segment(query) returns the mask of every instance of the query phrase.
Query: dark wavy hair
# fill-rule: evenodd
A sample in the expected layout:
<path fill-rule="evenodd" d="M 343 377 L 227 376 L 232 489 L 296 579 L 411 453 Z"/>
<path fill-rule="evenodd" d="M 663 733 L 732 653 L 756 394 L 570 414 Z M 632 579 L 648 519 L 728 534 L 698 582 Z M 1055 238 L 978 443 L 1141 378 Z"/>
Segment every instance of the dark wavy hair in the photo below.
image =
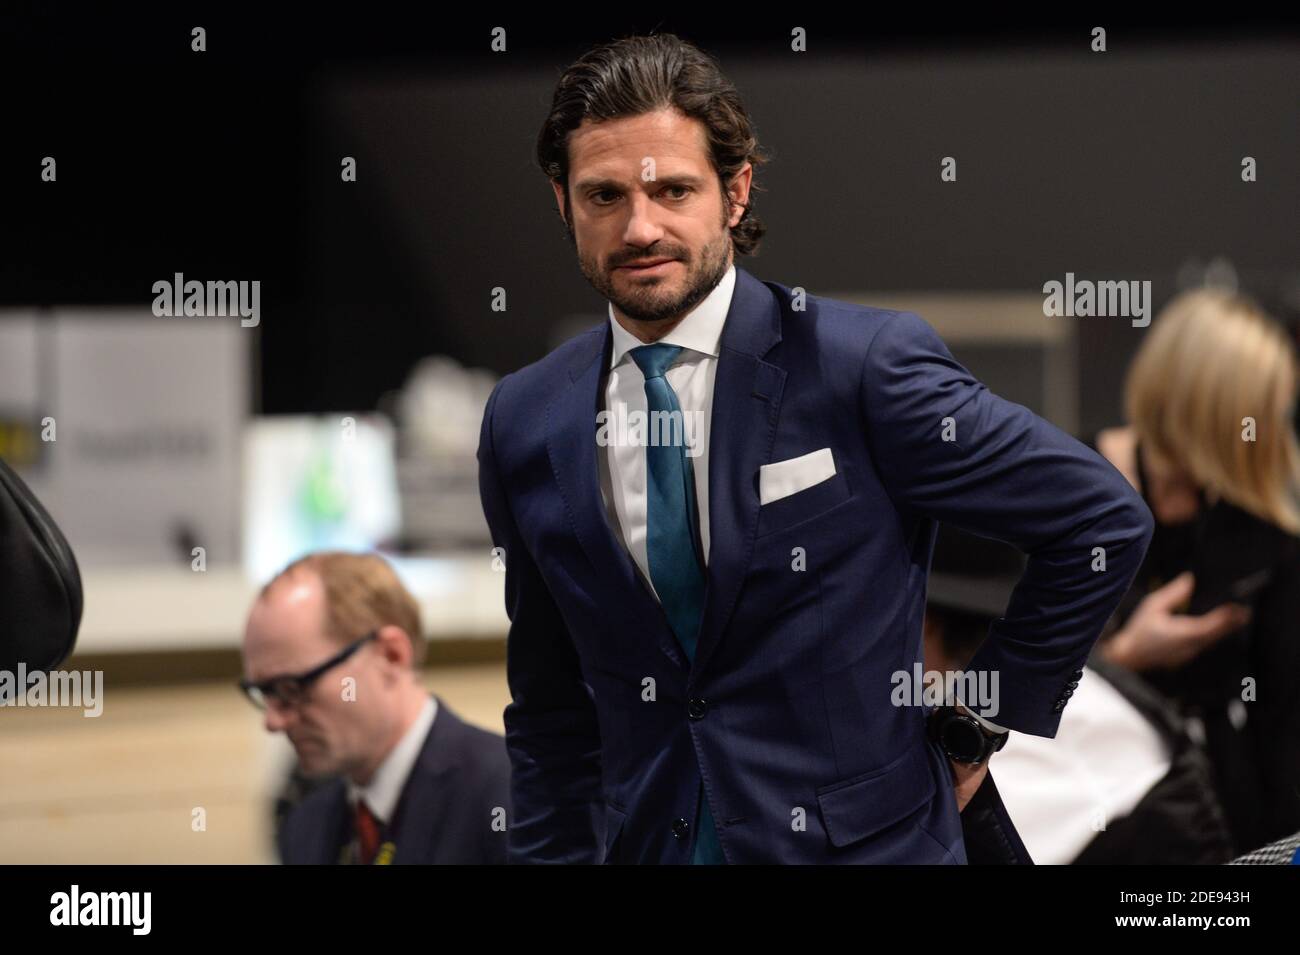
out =
<path fill-rule="evenodd" d="M 701 122 L 706 129 L 712 166 L 720 181 L 725 204 L 732 206 L 725 184 L 749 162 L 756 169 L 769 158 L 759 146 L 755 131 L 734 85 L 724 76 L 717 62 L 698 48 L 670 33 L 622 38 L 590 50 L 562 74 L 553 97 L 551 109 L 537 139 L 537 160 L 544 173 L 563 188 L 565 196 L 565 222 L 573 239 L 568 188 L 569 182 L 568 135 L 588 118 L 598 121 L 635 116 L 671 107 Z M 737 254 L 755 255 L 766 228 L 753 211 L 756 183 L 752 182 L 748 204 L 739 222 L 730 231 Z"/>

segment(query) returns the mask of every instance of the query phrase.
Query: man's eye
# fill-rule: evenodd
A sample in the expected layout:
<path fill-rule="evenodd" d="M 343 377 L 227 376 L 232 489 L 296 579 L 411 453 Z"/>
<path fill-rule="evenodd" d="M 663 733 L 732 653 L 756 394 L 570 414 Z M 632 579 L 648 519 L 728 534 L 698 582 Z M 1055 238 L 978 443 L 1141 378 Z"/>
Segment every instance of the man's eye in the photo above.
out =
<path fill-rule="evenodd" d="M 591 194 L 592 201 L 599 205 L 604 205 L 618 198 L 618 193 L 607 190 L 602 190 Z M 692 191 L 690 187 L 679 185 L 667 186 L 663 191 L 664 194 L 675 194 L 669 197 L 679 200 L 686 198 Z M 610 197 L 607 202 L 606 197 Z"/>
<path fill-rule="evenodd" d="M 301 687 L 297 680 L 283 679 L 274 682 L 269 689 L 271 694 L 283 700 L 290 701 L 297 699 L 301 696 Z"/>

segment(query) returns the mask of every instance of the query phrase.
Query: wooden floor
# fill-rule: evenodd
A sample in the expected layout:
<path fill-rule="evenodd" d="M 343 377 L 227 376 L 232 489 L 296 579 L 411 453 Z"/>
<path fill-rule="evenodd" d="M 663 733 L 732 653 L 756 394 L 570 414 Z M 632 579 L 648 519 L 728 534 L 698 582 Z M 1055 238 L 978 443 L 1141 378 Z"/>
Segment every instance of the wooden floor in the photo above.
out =
<path fill-rule="evenodd" d="M 284 738 L 265 733 L 259 716 L 229 680 L 170 687 L 105 687 L 103 714 L 87 719 L 80 709 L 0 707 L 0 863 L 274 863 L 270 832 L 271 798 L 281 785 L 293 754 Z M 444 667 L 428 671 L 427 684 L 468 722 L 502 733 L 502 712 L 509 698 L 502 662 Z M 207 828 L 194 832 L 195 808 L 203 808 Z"/>

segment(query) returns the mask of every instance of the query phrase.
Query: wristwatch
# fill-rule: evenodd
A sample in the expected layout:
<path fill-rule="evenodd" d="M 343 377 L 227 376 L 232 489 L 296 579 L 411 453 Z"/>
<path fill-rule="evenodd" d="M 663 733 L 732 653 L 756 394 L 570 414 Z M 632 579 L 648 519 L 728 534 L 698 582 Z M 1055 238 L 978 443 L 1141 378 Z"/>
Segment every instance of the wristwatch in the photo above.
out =
<path fill-rule="evenodd" d="M 971 715 L 959 712 L 952 706 L 944 706 L 936 709 L 931 715 L 928 726 L 929 738 L 940 746 L 949 758 L 964 763 L 979 764 L 1005 745 L 1009 732 L 998 733 L 988 730 Z"/>

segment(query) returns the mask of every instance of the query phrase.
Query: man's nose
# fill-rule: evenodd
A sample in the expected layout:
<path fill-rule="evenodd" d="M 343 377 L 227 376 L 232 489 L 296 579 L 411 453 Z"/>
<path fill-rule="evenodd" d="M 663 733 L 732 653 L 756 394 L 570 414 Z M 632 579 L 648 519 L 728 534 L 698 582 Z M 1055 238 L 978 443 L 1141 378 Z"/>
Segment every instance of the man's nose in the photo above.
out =
<path fill-rule="evenodd" d="M 264 724 L 267 732 L 283 732 L 292 723 L 292 708 L 283 705 L 273 698 L 267 701 Z"/>
<path fill-rule="evenodd" d="M 629 205 L 631 211 L 623 239 L 627 245 L 643 248 L 651 245 L 663 237 L 663 230 L 657 219 L 660 209 L 645 192 L 633 191 Z"/>

